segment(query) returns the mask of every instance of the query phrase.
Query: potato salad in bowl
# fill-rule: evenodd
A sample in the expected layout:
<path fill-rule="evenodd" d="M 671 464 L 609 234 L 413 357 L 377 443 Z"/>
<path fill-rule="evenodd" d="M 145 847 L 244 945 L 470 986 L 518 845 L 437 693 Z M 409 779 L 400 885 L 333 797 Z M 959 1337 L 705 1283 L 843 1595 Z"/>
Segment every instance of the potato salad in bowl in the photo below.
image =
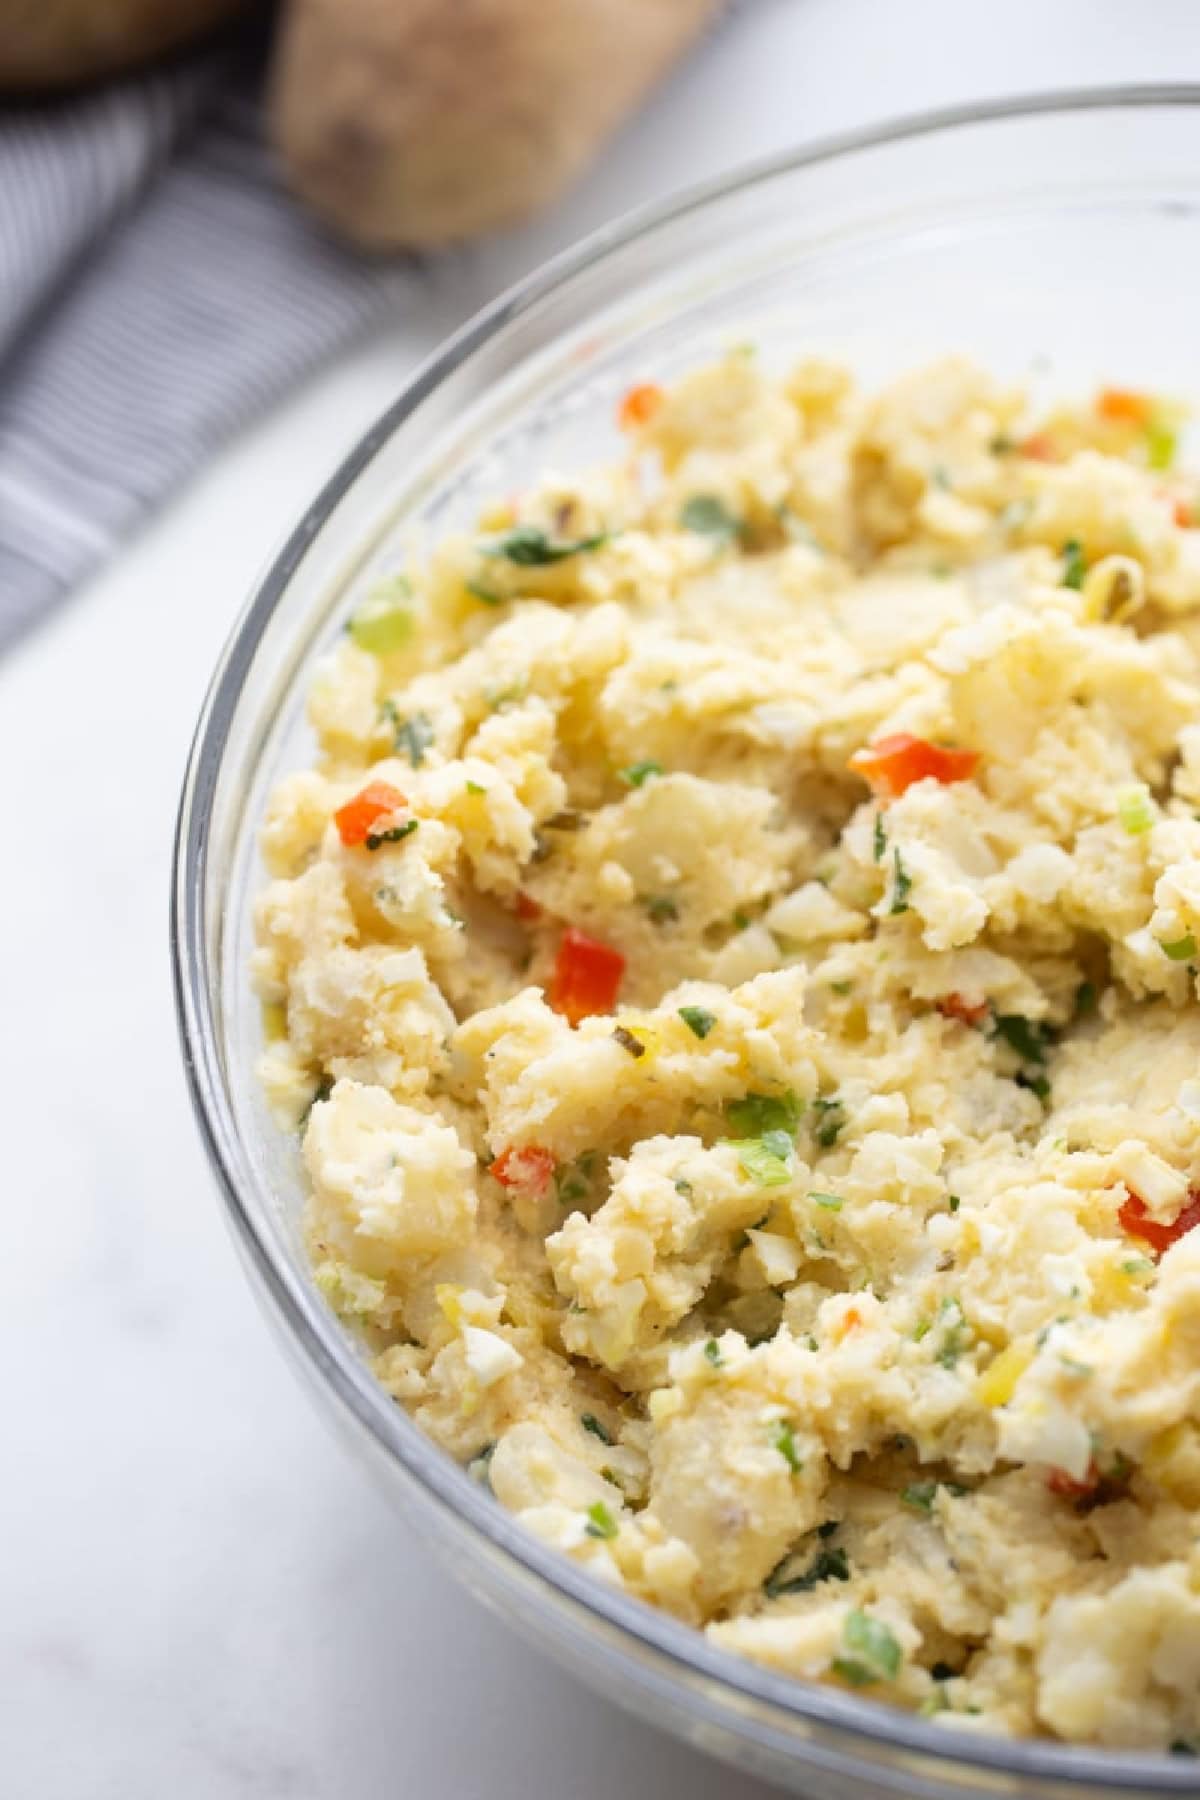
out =
<path fill-rule="evenodd" d="M 546 474 L 366 593 L 310 693 L 319 760 L 281 780 L 266 811 L 254 974 L 266 1021 L 262 1078 L 278 1116 L 299 1133 L 310 1190 L 305 1232 L 318 1287 L 360 1336 L 380 1384 L 533 1533 L 594 1573 L 771 1669 L 922 1711 L 947 1728 L 1162 1750 L 1200 1748 L 1200 661 L 1200 483 L 1181 469 L 1182 414 L 1168 398 L 1112 385 L 1051 411 L 953 358 L 868 393 L 827 360 L 769 372 L 748 345 L 662 389 L 649 378 L 621 402 L 626 454 L 580 481 Z"/>

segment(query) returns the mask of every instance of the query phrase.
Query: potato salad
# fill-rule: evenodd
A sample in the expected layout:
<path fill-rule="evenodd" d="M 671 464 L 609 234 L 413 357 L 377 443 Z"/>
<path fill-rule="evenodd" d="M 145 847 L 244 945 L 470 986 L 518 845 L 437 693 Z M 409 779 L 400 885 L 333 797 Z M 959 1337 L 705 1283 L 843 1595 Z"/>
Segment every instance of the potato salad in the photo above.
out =
<path fill-rule="evenodd" d="M 931 1715 L 946 1728 L 1195 1753 L 1200 1747 L 1200 516 L 1200 483 L 1180 466 L 1181 413 L 1164 396 L 1112 386 L 1050 411 L 962 360 L 946 360 L 869 394 L 829 361 L 770 371 L 745 347 L 664 387 L 647 380 L 620 403 L 621 451 L 587 478 L 546 477 L 367 587 L 310 693 L 316 764 L 282 779 L 266 811 L 254 974 L 264 1013 L 263 1079 L 276 1114 L 301 1136 L 314 1281 L 361 1341 L 382 1386 L 527 1529 L 605 1581 L 690 1623 L 726 1652 Z"/>

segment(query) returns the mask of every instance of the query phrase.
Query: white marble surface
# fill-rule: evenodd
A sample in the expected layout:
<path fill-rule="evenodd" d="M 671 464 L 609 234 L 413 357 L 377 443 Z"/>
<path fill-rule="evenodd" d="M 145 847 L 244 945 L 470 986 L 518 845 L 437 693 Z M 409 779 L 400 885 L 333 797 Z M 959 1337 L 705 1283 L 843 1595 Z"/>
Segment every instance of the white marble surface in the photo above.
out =
<path fill-rule="evenodd" d="M 690 1800 L 754 1800 L 762 1785 L 709 1764 L 592 1698 L 480 1611 L 429 1562 L 316 1418 L 261 1322 L 233 1257 L 188 1109 L 176 1049 L 165 946 L 168 854 L 182 763 L 207 674 L 253 574 L 343 448 L 393 393 L 412 361 L 467 312 L 545 254 L 628 204 L 802 137 L 930 104 L 1101 80 L 1200 77 L 1200 34 L 1193 0 L 1006 0 L 752 0 L 627 132 L 568 206 L 511 241 L 452 258 L 417 290 L 406 317 L 294 398 L 217 462 L 94 586 L 0 667 L 3 877 L 0 883 L 0 1117 L 4 1118 L 6 1231 L 0 1263 L 0 1379 L 5 1419 L 0 1531 L 0 1791 L 14 1800 L 341 1800 L 342 1796 L 511 1800 L 520 1795 L 636 1800 L 687 1790 Z"/>

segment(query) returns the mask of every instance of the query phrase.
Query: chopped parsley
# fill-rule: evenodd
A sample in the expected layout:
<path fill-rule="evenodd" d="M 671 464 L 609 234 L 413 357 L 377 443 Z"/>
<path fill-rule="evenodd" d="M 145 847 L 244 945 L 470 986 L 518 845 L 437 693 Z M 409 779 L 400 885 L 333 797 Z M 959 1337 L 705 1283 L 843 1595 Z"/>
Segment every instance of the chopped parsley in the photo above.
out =
<path fill-rule="evenodd" d="M 932 1514 L 938 1484 L 934 1480 L 908 1484 L 901 1492 L 901 1499 L 904 1504 L 917 1511 L 927 1514 Z"/>
<path fill-rule="evenodd" d="M 680 918 L 680 910 L 677 900 L 669 895 L 642 896 L 641 903 L 649 919 L 656 924 L 675 922 Z"/>
<path fill-rule="evenodd" d="M 818 1551 L 814 1560 L 804 1572 L 788 1577 L 784 1572 L 793 1554 L 789 1552 L 764 1580 L 763 1589 L 767 1598 L 773 1599 L 795 1593 L 809 1592 L 822 1583 L 830 1580 L 849 1581 L 850 1573 L 846 1552 L 840 1548 Z"/>
<path fill-rule="evenodd" d="M 1090 981 L 1086 980 L 1081 983 L 1076 992 L 1074 1006 L 1075 1017 L 1084 1017 L 1095 1011 L 1098 1001 L 1098 995 L 1095 985 Z"/>
<path fill-rule="evenodd" d="M 663 766 L 657 760 L 646 759 L 634 763 L 619 771 L 619 778 L 631 788 L 641 788 L 647 781 L 664 774 Z"/>
<path fill-rule="evenodd" d="M 960 1196 L 951 1193 L 948 1197 L 948 1208 L 951 1213 L 957 1213 L 961 1204 Z"/>
<path fill-rule="evenodd" d="M 995 1034 L 1004 1040 L 1024 1061 L 1039 1064 L 1044 1064 L 1049 1034 L 1044 1026 L 1021 1015 L 996 1015 L 994 1019 Z"/>
<path fill-rule="evenodd" d="M 590 1197 L 591 1182 L 597 1156 L 597 1151 L 589 1150 L 582 1153 L 576 1162 L 555 1170 L 556 1194 L 559 1204 L 565 1206 Z"/>
<path fill-rule="evenodd" d="M 703 1349 L 703 1354 L 707 1362 L 713 1367 L 718 1369 L 724 1366 L 724 1362 L 719 1343 L 716 1339 L 710 1337 L 705 1342 Z"/>
<path fill-rule="evenodd" d="M 682 507 L 678 521 L 684 529 L 710 537 L 722 544 L 729 544 L 741 534 L 742 524 L 718 496 L 699 494 L 689 498 Z"/>
<path fill-rule="evenodd" d="M 632 1057 L 638 1059 L 646 1054 L 646 1047 L 644 1043 L 625 1027 L 618 1024 L 613 1030 L 612 1035 L 613 1039 Z"/>
<path fill-rule="evenodd" d="M 717 1024 L 716 1015 L 707 1009 L 697 1006 L 685 1006 L 678 1009 L 678 1015 L 698 1039 L 704 1040 Z"/>
<path fill-rule="evenodd" d="M 525 567 L 545 566 L 600 547 L 606 542 L 607 534 L 603 533 L 575 540 L 552 539 L 542 528 L 530 525 L 519 525 L 480 549 L 485 556 L 502 558 L 515 565 Z"/>
<path fill-rule="evenodd" d="M 597 1539 L 608 1540 L 614 1539 L 618 1534 L 618 1526 L 606 1504 L 602 1501 L 596 1501 L 587 1508 L 587 1523 L 585 1527 L 586 1535 Z"/>
<path fill-rule="evenodd" d="M 830 1148 L 835 1144 L 846 1123 L 845 1104 L 836 1097 L 817 1097 L 813 1102 L 816 1119 L 813 1130 L 816 1141 L 822 1148 Z"/>
<path fill-rule="evenodd" d="M 886 852 L 887 844 L 887 835 L 884 825 L 882 811 L 878 811 L 875 816 L 873 831 L 872 848 L 873 860 L 877 863 L 881 862 Z"/>
<path fill-rule="evenodd" d="M 1179 939 L 1172 942 L 1162 942 L 1161 947 L 1165 955 L 1172 961 L 1190 961 L 1197 957 L 1197 946 L 1195 936 L 1189 933 Z"/>
<path fill-rule="evenodd" d="M 738 1140 L 738 1160 L 743 1171 L 757 1186 L 770 1187 L 785 1185 L 790 1181 L 793 1171 L 793 1140 L 788 1132 L 781 1130 L 767 1130 L 760 1138 Z"/>
<path fill-rule="evenodd" d="M 413 769 L 421 767 L 424 761 L 425 751 L 435 742 L 435 732 L 429 717 L 423 712 L 417 712 L 407 719 L 399 721 L 392 706 L 391 715 L 394 726 L 394 747 L 398 750 L 405 750 Z"/>
<path fill-rule="evenodd" d="M 1077 591 L 1081 589 L 1086 571 L 1086 563 L 1081 543 L 1076 539 L 1069 539 L 1062 548 L 1063 573 L 1062 586 Z"/>
<path fill-rule="evenodd" d="M 902 1654 L 898 1640 L 885 1624 L 856 1608 L 847 1615 L 843 1629 L 843 1643 L 850 1656 L 836 1658 L 831 1665 L 833 1672 L 852 1685 L 861 1686 L 895 1678 L 901 1666 Z"/>
<path fill-rule="evenodd" d="M 725 1116 L 734 1135 L 738 1137 L 753 1137 L 776 1131 L 794 1134 L 799 1125 L 803 1110 L 803 1103 L 790 1089 L 783 1094 L 775 1096 L 751 1092 L 737 1100 L 728 1102 L 725 1108 Z"/>
<path fill-rule="evenodd" d="M 412 819 L 379 833 L 368 833 L 365 839 L 365 846 L 368 851 L 375 851 L 383 845 L 401 841 L 418 830 L 419 820 Z"/>
<path fill-rule="evenodd" d="M 904 866 L 899 848 L 893 850 L 893 864 L 894 872 L 891 899 L 888 910 L 889 916 L 896 916 L 909 911 L 908 899 L 912 886 L 912 878 Z"/>
<path fill-rule="evenodd" d="M 615 1441 L 612 1435 L 604 1424 L 593 1414 L 589 1412 L 583 1414 L 580 1421 L 583 1429 L 595 1437 L 606 1446 L 611 1447 Z"/>
<path fill-rule="evenodd" d="M 794 1475 L 802 1471 L 803 1463 L 796 1446 L 793 1426 L 789 1420 L 778 1420 L 774 1425 L 771 1440 L 773 1446 L 783 1458 L 789 1469 Z"/>

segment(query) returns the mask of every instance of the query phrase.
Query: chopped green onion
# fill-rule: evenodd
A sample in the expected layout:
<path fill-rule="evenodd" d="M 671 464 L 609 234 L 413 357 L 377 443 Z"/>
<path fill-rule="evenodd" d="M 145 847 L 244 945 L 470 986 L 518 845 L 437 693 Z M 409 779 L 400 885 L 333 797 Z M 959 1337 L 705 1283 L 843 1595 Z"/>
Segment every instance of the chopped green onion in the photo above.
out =
<path fill-rule="evenodd" d="M 830 1580 L 849 1581 L 850 1573 L 846 1552 L 841 1547 L 830 1550 L 821 1550 L 805 1572 L 796 1576 L 784 1577 L 782 1572 L 791 1559 L 792 1553 L 788 1553 L 767 1577 L 763 1585 L 765 1595 L 772 1599 L 795 1593 L 807 1592 L 824 1582 Z"/>
<path fill-rule="evenodd" d="M 1187 934 L 1181 938 L 1172 942 L 1161 942 L 1161 947 L 1165 955 L 1172 961 L 1189 961 L 1195 959 L 1197 955 L 1197 947 L 1195 937 L 1191 934 Z"/>
<path fill-rule="evenodd" d="M 1031 1074 L 1026 1071 L 1020 1071 L 1015 1078 L 1016 1084 L 1025 1088 L 1032 1092 L 1044 1105 L 1048 1105 L 1051 1092 L 1050 1084 L 1048 1078 L 1041 1074 Z"/>
<path fill-rule="evenodd" d="M 473 795 L 482 795 L 486 793 L 487 789 L 484 785 L 468 779 L 466 783 L 466 793 Z"/>
<path fill-rule="evenodd" d="M 915 1510 L 928 1514 L 932 1513 L 938 1484 L 933 1481 L 911 1483 L 902 1490 L 901 1497 L 902 1502 Z"/>
<path fill-rule="evenodd" d="M 951 1193 L 948 1197 L 948 1208 L 951 1213 L 957 1213 L 961 1204 L 960 1197 Z"/>
<path fill-rule="evenodd" d="M 412 635 L 414 623 L 412 610 L 406 603 L 411 596 L 411 588 L 405 576 L 397 576 L 373 589 L 353 615 L 347 627 L 349 634 L 358 647 L 376 656 L 384 656 L 401 648 Z"/>
<path fill-rule="evenodd" d="M 649 919 L 656 924 L 660 924 L 677 921 L 680 916 L 679 902 L 671 895 L 652 895 L 642 897 L 641 903 Z"/>
<path fill-rule="evenodd" d="M 518 566 L 529 567 L 549 565 L 579 554 L 597 549 L 605 543 L 608 534 L 602 533 L 578 540 L 553 540 L 540 527 L 520 524 L 489 544 L 479 547 L 485 556 L 502 558 Z"/>
<path fill-rule="evenodd" d="M 840 1099 L 818 1096 L 813 1103 L 817 1121 L 814 1127 L 814 1135 L 818 1144 L 823 1148 L 830 1148 L 835 1144 L 846 1122 L 844 1103 Z"/>
<path fill-rule="evenodd" d="M 662 764 L 652 759 L 645 759 L 634 763 L 619 771 L 619 778 L 632 788 L 639 788 L 649 780 L 664 773 Z"/>
<path fill-rule="evenodd" d="M 798 1128 L 804 1105 L 790 1089 L 782 1095 L 774 1096 L 751 1092 L 737 1100 L 727 1103 L 725 1110 L 726 1118 L 736 1137 L 759 1137 L 766 1131 L 782 1131 L 793 1133 Z"/>
<path fill-rule="evenodd" d="M 843 1643 L 854 1655 L 841 1667 L 842 1658 L 833 1665 L 836 1671 L 855 1685 L 864 1685 L 879 1679 L 893 1680 L 901 1667 L 902 1654 L 899 1642 L 885 1624 L 856 1608 L 848 1614 L 843 1627 Z"/>
<path fill-rule="evenodd" d="M 772 1435 L 772 1444 L 782 1457 L 793 1474 L 800 1473 L 804 1465 L 795 1444 L 794 1429 L 789 1420 L 778 1420 Z"/>
<path fill-rule="evenodd" d="M 1081 589 L 1086 571 L 1086 563 L 1081 543 L 1074 538 L 1064 544 L 1062 552 L 1063 566 L 1062 586 L 1077 591 Z"/>
<path fill-rule="evenodd" d="M 809 1193 L 808 1198 L 822 1208 L 836 1212 L 842 1210 L 844 1202 L 842 1198 L 831 1193 L 814 1191 Z"/>
<path fill-rule="evenodd" d="M 1151 829 L 1155 821 L 1155 807 L 1146 786 L 1139 784 L 1130 784 L 1117 790 L 1116 797 L 1117 816 L 1124 830 L 1131 835 L 1139 835 Z"/>
<path fill-rule="evenodd" d="M 883 821 L 882 811 L 878 811 L 875 816 L 873 831 L 872 849 L 873 859 L 876 863 L 881 863 L 887 847 L 887 836 Z"/>
<path fill-rule="evenodd" d="M 584 1430 L 596 1437 L 605 1445 L 611 1447 L 615 1440 L 604 1424 L 591 1412 L 581 1415 L 581 1424 Z"/>
<path fill-rule="evenodd" d="M 499 606 L 504 603 L 504 596 L 487 587 L 475 580 L 469 579 L 464 584 L 467 592 L 485 604 L 491 606 Z"/>
<path fill-rule="evenodd" d="M 697 1006 L 686 1006 L 678 1008 L 678 1014 L 694 1035 L 699 1039 L 704 1040 L 716 1025 L 717 1021 L 716 1015 L 707 1009 Z"/>
<path fill-rule="evenodd" d="M 1098 1000 L 1097 990 L 1092 982 L 1085 980 L 1077 989 L 1075 997 L 1075 1017 L 1082 1017 L 1086 1016 L 1095 1010 Z"/>
<path fill-rule="evenodd" d="M 614 1539 L 618 1534 L 618 1526 L 609 1509 L 603 1501 L 596 1501 L 587 1508 L 587 1521 L 585 1531 L 588 1536 L 599 1539 Z"/>
<path fill-rule="evenodd" d="M 703 1355 L 710 1365 L 717 1369 L 723 1367 L 723 1358 L 718 1341 L 714 1338 L 708 1338 L 705 1343 L 703 1349 Z"/>
<path fill-rule="evenodd" d="M 769 1131 L 760 1138 L 741 1140 L 738 1145 L 738 1160 L 743 1171 L 757 1186 L 772 1187 L 787 1184 L 793 1172 L 792 1139 L 788 1133 L 781 1131 Z"/>
<path fill-rule="evenodd" d="M 742 529 L 741 523 L 729 510 L 721 499 L 712 495 L 701 494 L 690 497 L 683 506 L 678 520 L 684 529 L 711 537 L 723 543 L 728 543 L 738 537 Z"/>
<path fill-rule="evenodd" d="M 368 833 L 365 839 L 365 846 L 368 851 L 375 851 L 383 845 L 403 840 L 418 829 L 419 820 L 413 819 L 379 833 Z"/>
<path fill-rule="evenodd" d="M 899 848 L 893 851 L 894 875 L 891 900 L 888 910 L 890 916 L 900 915 L 908 911 L 908 897 L 912 887 L 912 878 L 904 866 Z"/>
<path fill-rule="evenodd" d="M 1145 429 L 1145 437 L 1148 465 L 1152 470 L 1161 471 L 1169 469 L 1174 461 L 1178 447 L 1178 433 L 1169 421 L 1161 416 L 1152 415 Z"/>

